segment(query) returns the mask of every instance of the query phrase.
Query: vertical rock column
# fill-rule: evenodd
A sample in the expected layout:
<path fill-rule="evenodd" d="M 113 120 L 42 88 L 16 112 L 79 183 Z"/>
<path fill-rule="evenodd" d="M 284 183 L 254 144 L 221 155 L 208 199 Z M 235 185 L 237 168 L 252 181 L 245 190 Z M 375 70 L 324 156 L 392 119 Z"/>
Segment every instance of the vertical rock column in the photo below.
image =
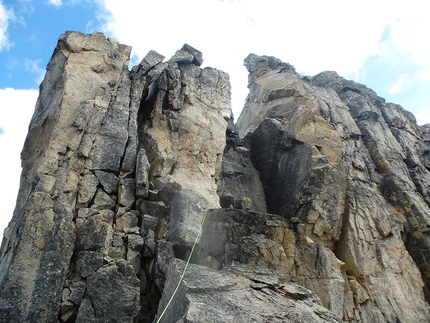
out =
<path fill-rule="evenodd" d="M 169 206 L 169 231 L 168 240 L 178 249 L 189 248 L 195 240 L 201 220 L 206 210 L 210 208 L 219 208 L 219 199 L 217 193 L 217 184 L 225 142 L 227 121 L 231 114 L 230 101 L 230 85 L 227 73 L 211 68 L 201 68 L 202 56 L 200 52 L 186 44 L 168 62 L 160 64 L 146 76 L 147 87 L 143 92 L 139 114 L 139 136 L 140 140 L 139 151 L 145 151 L 150 165 L 148 179 L 153 185 L 150 198 Z M 142 67 L 133 78 L 139 80 L 147 73 Z M 148 204 L 143 202 L 141 210 Z M 151 61 L 151 55 L 148 55 L 147 61 Z M 139 79 L 138 74 L 142 75 Z"/>
<path fill-rule="evenodd" d="M 69 31 L 61 36 L 49 64 L 22 154 L 23 173 L 15 214 L 7 229 L 2 244 L 0 257 L 0 322 L 148 322 L 155 315 L 169 260 L 176 255 L 181 258 L 194 241 L 206 210 L 219 207 L 217 183 L 225 141 L 227 122 L 224 116 L 230 116 L 230 84 L 226 73 L 210 68 L 201 69 L 202 54 L 187 44 L 164 64 L 164 57 L 152 51 L 130 73 L 128 65 L 131 48 L 106 38 L 100 33 L 88 35 Z"/>
<path fill-rule="evenodd" d="M 0 269 L 0 322 L 70 322 L 76 320 L 80 322 L 101 321 L 109 315 L 111 322 L 131 322 L 139 310 L 139 282 L 133 270 L 126 260 L 118 256 L 114 261 L 111 241 L 114 236 L 114 219 L 133 205 L 118 198 L 120 177 L 129 172 L 121 169 L 130 135 L 129 130 L 129 93 L 130 85 L 128 63 L 131 48 L 117 43 L 100 33 L 89 35 L 68 31 L 60 37 L 57 46 L 48 66 L 45 78 L 41 85 L 39 97 L 22 154 L 22 167 L 21 186 L 14 215 L 6 231 L 1 250 Z M 121 298 L 112 296 L 120 293 Z M 110 289 L 102 291 L 103 286 Z M 107 313 L 107 307 L 113 312 Z"/>

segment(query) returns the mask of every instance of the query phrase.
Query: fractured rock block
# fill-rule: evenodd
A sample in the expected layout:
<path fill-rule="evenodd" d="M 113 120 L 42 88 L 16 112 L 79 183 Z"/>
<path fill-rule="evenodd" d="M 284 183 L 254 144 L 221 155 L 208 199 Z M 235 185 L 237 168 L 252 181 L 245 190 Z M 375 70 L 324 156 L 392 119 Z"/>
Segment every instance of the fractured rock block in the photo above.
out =
<path fill-rule="evenodd" d="M 77 258 L 75 265 L 75 275 L 85 278 L 91 276 L 95 272 L 101 267 L 102 267 L 104 263 L 103 261 L 103 257 L 101 253 L 97 251 L 81 251 L 77 253 Z"/>
<path fill-rule="evenodd" d="M 76 221 L 76 235 L 75 250 L 95 250 L 101 248 L 107 248 L 109 245 L 112 238 L 113 232 L 112 226 L 98 219 L 90 217 L 91 218 L 84 219 L 78 218 Z"/>
<path fill-rule="evenodd" d="M 96 176 L 91 173 L 86 173 L 79 183 L 78 199 L 77 201 L 78 205 L 82 205 L 83 207 L 87 207 L 91 201 L 95 194 L 98 186 L 99 182 Z"/>
<path fill-rule="evenodd" d="M 94 172 L 98 179 L 104 191 L 108 194 L 112 194 L 117 192 L 119 181 L 118 177 L 112 173 L 97 170 Z"/>
<path fill-rule="evenodd" d="M 88 298 L 84 298 L 79 308 L 79 311 L 76 318 L 76 323 L 95 323 L 97 322 L 94 309 L 92 306 L 91 302 Z"/>
<path fill-rule="evenodd" d="M 112 209 L 115 207 L 116 203 L 115 199 L 110 196 L 103 191 L 103 190 L 99 188 L 96 193 L 95 197 L 91 206 L 98 209 L 102 210 L 107 209 Z"/>
<path fill-rule="evenodd" d="M 125 213 L 116 219 L 116 224 L 115 231 L 119 232 L 123 232 L 127 233 L 132 229 L 136 227 L 138 227 L 138 220 L 139 222 L 138 216 L 140 216 L 139 212 L 137 211 L 131 211 Z"/>
<path fill-rule="evenodd" d="M 131 207 L 135 202 L 135 196 L 136 182 L 134 178 L 126 178 L 120 180 L 118 192 L 118 203 L 122 206 L 127 207 Z"/>
<path fill-rule="evenodd" d="M 193 62 L 194 58 L 194 57 L 190 52 L 183 50 L 177 50 L 175 54 L 169 61 L 169 62 L 181 64 L 190 64 Z"/>
<path fill-rule="evenodd" d="M 197 66 L 201 66 L 203 62 L 202 53 L 193 47 L 185 43 L 181 49 L 182 51 L 186 51 L 193 55 L 193 59 L 192 63 Z"/>
<path fill-rule="evenodd" d="M 120 260 L 116 263 L 111 263 L 101 268 L 88 279 L 87 284 L 87 291 L 86 296 L 91 302 L 91 308 L 84 308 L 84 311 L 93 312 L 98 322 L 115 322 L 119 323 L 126 322 L 132 323 L 137 315 L 140 308 L 140 291 L 139 282 L 131 266 L 124 260 Z"/>
<path fill-rule="evenodd" d="M 201 195 L 195 191 L 187 189 L 181 189 L 176 195 L 171 204 L 170 213 L 170 221 L 169 240 L 174 246 L 191 247 L 195 240 L 200 229 L 199 223 L 201 223 L 206 211 L 209 209 L 210 205 L 208 201 Z"/>
<path fill-rule="evenodd" d="M 238 323 L 253 322 L 286 322 L 298 319 L 311 323 L 324 322 L 342 322 L 333 313 L 321 306 L 318 298 L 314 293 L 294 284 L 282 282 L 265 283 L 265 277 L 277 276 L 273 270 L 268 276 L 259 273 L 269 270 L 259 267 L 253 267 L 254 272 L 251 279 L 247 277 L 249 269 L 242 272 L 240 268 L 233 271 L 218 271 L 193 264 L 189 265 L 182 283 L 173 300 L 162 317 L 161 313 L 165 308 L 170 297 L 177 284 L 185 265 L 183 261 L 175 259 L 170 262 L 165 288 L 165 292 L 159 304 L 157 316 L 162 323 L 187 321 L 204 322 L 226 322 L 233 321 Z"/>
<path fill-rule="evenodd" d="M 145 151 L 143 148 L 138 151 L 137 159 L 136 172 L 136 197 L 146 197 L 148 196 L 149 186 L 148 171 L 149 173 L 150 165 Z"/>

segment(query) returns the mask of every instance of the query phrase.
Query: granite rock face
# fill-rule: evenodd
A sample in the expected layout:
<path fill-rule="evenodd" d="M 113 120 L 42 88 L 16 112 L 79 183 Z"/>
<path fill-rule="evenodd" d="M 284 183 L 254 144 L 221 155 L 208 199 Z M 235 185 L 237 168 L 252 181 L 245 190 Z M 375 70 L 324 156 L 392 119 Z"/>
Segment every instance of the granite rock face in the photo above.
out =
<path fill-rule="evenodd" d="M 269 269 L 255 270 L 239 266 L 227 267 L 222 271 L 213 270 L 205 267 L 192 264 L 188 267 L 182 283 L 173 301 L 159 321 L 164 322 L 236 322 L 240 323 L 251 322 L 295 322 L 300 321 L 313 323 L 320 322 L 341 322 L 336 316 L 321 305 L 319 298 L 312 292 L 296 284 L 285 281 L 281 274 Z M 174 291 L 185 266 L 183 261 L 176 259 L 170 263 L 165 290 L 166 292 L 160 302 L 160 309 L 164 308 Z"/>
<path fill-rule="evenodd" d="M 430 126 L 417 126 L 414 117 L 398 105 L 387 103 L 365 86 L 343 79 L 333 72 L 324 72 L 313 77 L 301 77 L 291 66 L 272 57 L 249 55 L 244 62 L 250 74 L 248 102 L 235 125 L 230 106 L 230 85 L 227 73 L 211 68 L 202 68 L 203 54 L 187 43 L 168 60 L 151 50 L 138 65 L 129 69 L 130 46 L 119 44 L 100 33 L 89 35 L 68 31 L 62 35 L 50 61 L 22 153 L 21 185 L 13 218 L 4 233 L 0 253 L 0 322 L 257 322 L 430 322 L 430 207 Z"/>
<path fill-rule="evenodd" d="M 22 155 L 23 172 L 16 211 L 2 241 L 0 272 L 0 322 L 120 322 L 151 321 L 157 296 L 152 297 L 148 290 L 155 289 L 156 272 L 151 272 L 155 256 L 161 254 L 156 242 L 162 241 L 179 250 L 186 250 L 195 238 L 198 228 L 194 225 L 200 221 L 206 209 L 220 207 L 216 184 L 225 144 L 226 114 L 230 115 L 230 85 L 227 74 L 217 70 L 200 68 L 202 57 L 200 52 L 186 44 L 170 61 L 153 51 L 130 71 L 128 65 L 131 48 L 117 43 L 100 33 L 87 35 L 68 31 L 61 36 L 47 69 Z M 151 291 L 155 296 L 163 291 Z"/>
<path fill-rule="evenodd" d="M 428 270 L 429 246 L 428 241 L 430 214 L 429 204 L 430 174 L 426 163 L 428 152 L 427 126 L 418 127 L 413 115 L 394 104 L 388 103 L 364 86 L 341 78 L 334 72 L 324 72 L 312 77 L 302 77 L 296 73 L 293 67 L 272 57 L 250 55 L 244 60 L 249 73 L 249 93 L 245 107 L 238 121 L 237 126 L 249 149 L 252 162 L 260 174 L 267 199 L 268 211 L 282 216 L 286 219 L 298 219 L 302 224 L 307 238 L 330 249 L 333 256 L 343 263 L 338 273 L 343 275 L 343 290 L 334 283 L 316 279 L 304 282 L 304 286 L 313 290 L 324 300 L 323 293 L 338 304 L 343 304 L 343 320 L 362 322 L 424 322 L 429 320 L 429 279 Z"/>

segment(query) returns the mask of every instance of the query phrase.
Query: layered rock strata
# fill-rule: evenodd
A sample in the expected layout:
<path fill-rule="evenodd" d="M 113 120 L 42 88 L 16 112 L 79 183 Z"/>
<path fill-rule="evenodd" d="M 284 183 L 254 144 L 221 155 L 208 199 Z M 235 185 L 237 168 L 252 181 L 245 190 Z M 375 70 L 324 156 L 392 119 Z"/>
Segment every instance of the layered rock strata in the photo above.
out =
<path fill-rule="evenodd" d="M 138 65 L 129 70 L 130 47 L 119 44 L 100 33 L 88 35 L 68 31 L 61 36 L 49 64 L 23 150 L 21 184 L 14 216 L 4 234 L 0 254 L 0 322 L 300 322 L 430 322 L 430 281 L 428 232 L 430 217 L 430 127 L 418 127 L 413 116 L 399 106 L 387 103 L 367 87 L 345 80 L 332 71 L 312 77 L 301 77 L 292 66 L 271 57 L 251 55 L 244 62 L 250 74 L 248 99 L 236 126 L 233 121 L 230 104 L 230 85 L 227 73 L 211 68 L 202 68 L 202 53 L 186 44 L 169 60 L 151 50 Z"/>

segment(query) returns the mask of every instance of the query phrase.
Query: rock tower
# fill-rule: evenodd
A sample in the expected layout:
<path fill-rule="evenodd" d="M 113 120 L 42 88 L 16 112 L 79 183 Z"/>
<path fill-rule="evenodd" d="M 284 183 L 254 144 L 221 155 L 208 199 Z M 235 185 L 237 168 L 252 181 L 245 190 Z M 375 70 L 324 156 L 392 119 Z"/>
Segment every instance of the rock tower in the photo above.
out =
<path fill-rule="evenodd" d="M 307 78 L 297 74 L 292 66 L 273 57 L 250 54 L 244 61 L 249 73 L 249 93 L 242 113 L 234 125 L 230 102 L 229 74 L 212 68 L 202 68 L 202 53 L 186 43 L 170 60 L 151 50 L 136 67 L 128 68 L 131 49 L 99 33 L 88 35 L 68 31 L 60 37 L 47 69 L 23 150 L 21 183 L 14 215 L 4 234 L 0 252 L 0 322 L 104 323 L 177 322 L 430 322 L 430 125 L 418 126 L 413 115 L 398 105 L 387 102 L 365 86 L 346 80 L 331 71 Z"/>

